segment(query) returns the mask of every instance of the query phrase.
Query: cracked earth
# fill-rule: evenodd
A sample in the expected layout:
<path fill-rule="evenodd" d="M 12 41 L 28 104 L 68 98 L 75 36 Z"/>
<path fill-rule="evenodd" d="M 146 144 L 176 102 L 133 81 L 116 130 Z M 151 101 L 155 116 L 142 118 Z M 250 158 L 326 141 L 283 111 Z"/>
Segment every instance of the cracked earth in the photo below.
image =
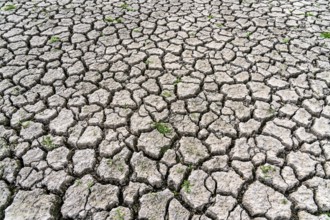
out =
<path fill-rule="evenodd" d="M 57 219 L 118 220 L 138 219 L 161 220 L 290 220 L 330 220 L 330 40 L 330 4 L 328 0 L 129 0 L 20 0 L 15 2 L 2 1 L 0 16 L 0 219 L 12 220 Z"/>

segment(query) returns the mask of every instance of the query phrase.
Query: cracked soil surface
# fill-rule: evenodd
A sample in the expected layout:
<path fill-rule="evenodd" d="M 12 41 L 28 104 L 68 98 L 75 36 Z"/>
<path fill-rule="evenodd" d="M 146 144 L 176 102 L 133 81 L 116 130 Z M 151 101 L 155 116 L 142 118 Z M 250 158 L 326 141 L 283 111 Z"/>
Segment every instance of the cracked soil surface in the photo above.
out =
<path fill-rule="evenodd" d="M 67 219 L 112 220 L 146 219 L 153 220 L 298 220 L 330 220 L 330 60 L 330 4 L 327 0 L 49 0 L 0 1 L 0 220 L 50 220 Z"/>

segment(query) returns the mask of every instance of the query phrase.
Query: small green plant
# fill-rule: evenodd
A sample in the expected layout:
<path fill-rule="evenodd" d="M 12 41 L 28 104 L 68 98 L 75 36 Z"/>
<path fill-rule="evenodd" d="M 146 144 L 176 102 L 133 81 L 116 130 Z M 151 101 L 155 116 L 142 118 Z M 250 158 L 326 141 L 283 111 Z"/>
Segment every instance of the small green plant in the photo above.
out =
<path fill-rule="evenodd" d="M 214 16 L 210 14 L 211 15 L 209 15 L 206 17 L 210 20 L 214 18 Z"/>
<path fill-rule="evenodd" d="M 172 95 L 173 94 L 169 91 L 165 91 L 162 93 L 162 97 L 163 96 L 167 98 L 171 97 Z"/>
<path fill-rule="evenodd" d="M 12 147 L 4 138 L 0 138 L 0 148 L 3 147 L 1 148 L 10 149 Z"/>
<path fill-rule="evenodd" d="M 310 12 L 306 12 L 305 15 L 308 16 L 314 16 L 314 14 Z"/>
<path fill-rule="evenodd" d="M 115 19 L 111 17 L 106 17 L 105 20 L 106 22 L 113 23 L 122 23 L 123 21 L 123 19 L 121 18 L 117 18 Z"/>
<path fill-rule="evenodd" d="M 93 182 L 92 180 L 88 182 L 87 185 L 88 189 L 90 189 L 94 184 L 94 180 Z"/>
<path fill-rule="evenodd" d="M 135 11 L 133 8 L 129 7 L 130 6 L 126 3 L 124 3 L 120 5 L 120 9 L 121 8 L 124 10 L 131 11 Z"/>
<path fill-rule="evenodd" d="M 175 85 L 179 84 L 180 82 L 181 84 L 181 78 L 179 77 L 177 77 L 175 81 L 172 83 Z"/>
<path fill-rule="evenodd" d="M 123 172 L 125 168 L 124 163 L 118 159 L 108 159 L 107 162 L 108 166 L 114 166 L 118 171 Z"/>
<path fill-rule="evenodd" d="M 78 186 L 82 184 L 82 180 L 78 179 L 75 181 L 76 186 L 77 185 Z"/>
<path fill-rule="evenodd" d="M 281 41 L 286 44 L 289 43 L 290 39 L 289 38 L 285 38 Z"/>
<path fill-rule="evenodd" d="M 52 36 L 49 41 L 49 43 L 55 43 L 60 41 L 60 38 L 57 36 Z"/>
<path fill-rule="evenodd" d="M 178 168 L 177 167 L 176 172 L 180 174 L 183 173 L 184 173 L 185 170 L 182 168 Z"/>
<path fill-rule="evenodd" d="M 129 5 L 126 3 L 124 3 L 120 5 L 120 8 L 125 9 L 125 10 L 129 8 Z"/>
<path fill-rule="evenodd" d="M 118 209 L 116 211 L 116 220 L 124 220 L 125 214 L 120 211 L 122 210 Z"/>
<path fill-rule="evenodd" d="M 276 113 L 276 109 L 272 108 L 274 107 L 269 107 L 267 110 L 268 113 L 272 115 L 274 115 Z"/>
<path fill-rule="evenodd" d="M 252 32 L 247 32 L 246 35 L 247 39 L 248 38 L 252 35 Z"/>
<path fill-rule="evenodd" d="M 166 134 L 171 133 L 171 129 L 164 123 L 160 122 L 155 122 L 154 124 L 154 128 L 156 128 L 158 132 L 162 134 Z"/>
<path fill-rule="evenodd" d="M 150 60 L 146 60 L 145 63 L 147 65 L 154 63 Z"/>
<path fill-rule="evenodd" d="M 31 123 L 30 121 L 23 121 L 25 122 L 20 122 L 22 128 L 24 128 L 24 129 L 29 127 Z"/>
<path fill-rule="evenodd" d="M 330 39 L 330 32 L 322 32 L 320 36 L 321 37 L 326 39 Z"/>
<path fill-rule="evenodd" d="M 261 170 L 265 177 L 269 177 L 269 174 L 274 172 L 277 170 L 272 166 L 268 165 L 264 165 L 260 167 Z"/>
<path fill-rule="evenodd" d="M 105 20 L 106 22 L 110 22 L 111 23 L 115 21 L 116 20 L 111 17 L 106 17 Z"/>
<path fill-rule="evenodd" d="M 192 119 L 198 119 L 199 114 L 197 113 L 191 113 L 190 115 Z"/>
<path fill-rule="evenodd" d="M 216 25 L 218 28 L 222 28 L 224 25 L 221 23 L 216 23 Z"/>
<path fill-rule="evenodd" d="M 123 23 L 123 19 L 121 18 L 117 18 L 116 21 L 118 23 Z"/>
<path fill-rule="evenodd" d="M 195 37 L 196 36 L 196 32 L 194 32 L 192 31 L 188 33 L 190 37 Z"/>
<path fill-rule="evenodd" d="M 287 199 L 282 199 L 281 202 L 281 204 L 286 205 L 288 203 Z"/>
<path fill-rule="evenodd" d="M 179 192 L 175 191 L 173 191 L 174 196 L 179 196 Z"/>
<path fill-rule="evenodd" d="M 11 94 L 15 96 L 18 96 L 21 92 L 19 87 L 15 87 L 12 91 Z"/>
<path fill-rule="evenodd" d="M 182 187 L 186 193 L 190 193 L 191 191 L 191 186 L 192 186 L 189 180 L 184 180 L 183 185 L 182 183 Z"/>
<path fill-rule="evenodd" d="M 148 164 L 146 161 L 140 161 L 139 167 L 140 167 L 142 171 L 143 169 L 143 171 L 147 169 L 149 165 Z"/>
<path fill-rule="evenodd" d="M 16 6 L 12 4 L 8 4 L 4 6 L 1 8 L 1 10 L 6 11 L 10 11 L 16 9 Z"/>
<path fill-rule="evenodd" d="M 55 143 L 54 145 L 53 141 L 50 136 L 45 136 L 47 137 L 43 137 L 41 144 L 44 146 L 48 148 L 53 148 L 55 147 Z"/>
<path fill-rule="evenodd" d="M 133 32 L 140 33 L 141 31 L 141 29 L 139 28 L 135 28 L 134 27 Z"/>
<path fill-rule="evenodd" d="M 114 159 L 108 159 L 107 162 L 108 165 L 111 166 L 112 166 L 114 161 L 112 160 Z"/>
<path fill-rule="evenodd" d="M 121 161 L 118 165 L 117 163 L 117 167 L 118 171 L 123 172 L 125 168 L 123 163 Z"/>
<path fill-rule="evenodd" d="M 326 220 L 330 220 L 330 212 L 321 212 L 319 215 L 319 216 L 324 215 L 326 216 Z"/>

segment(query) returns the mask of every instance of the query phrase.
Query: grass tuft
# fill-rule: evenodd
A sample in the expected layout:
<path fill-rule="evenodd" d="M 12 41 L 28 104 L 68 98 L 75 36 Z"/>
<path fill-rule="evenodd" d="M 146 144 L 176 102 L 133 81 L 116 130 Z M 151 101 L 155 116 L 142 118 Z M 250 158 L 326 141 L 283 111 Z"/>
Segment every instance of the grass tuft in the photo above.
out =
<path fill-rule="evenodd" d="M 207 18 L 210 20 L 216 17 L 214 16 L 210 14 L 209 16 L 208 14 Z"/>
<path fill-rule="evenodd" d="M 162 134 L 166 134 L 171 133 L 171 129 L 164 123 L 160 122 L 155 122 L 154 124 L 154 128 L 156 128 L 158 132 Z"/>
<path fill-rule="evenodd" d="M 118 209 L 116 211 L 116 220 L 124 220 L 125 214 L 120 211 L 122 210 Z"/>
<path fill-rule="evenodd" d="M 221 23 L 216 23 L 216 26 L 219 28 L 221 28 L 225 26 Z"/>
<path fill-rule="evenodd" d="M 182 187 L 186 193 L 190 193 L 191 191 L 191 186 L 192 186 L 189 180 L 184 180 L 183 185 L 182 183 Z"/>
<path fill-rule="evenodd" d="M 109 23 L 122 23 L 123 21 L 123 19 L 121 18 L 117 18 L 115 19 L 111 17 L 106 17 L 104 20 Z"/>
<path fill-rule="evenodd" d="M 330 32 L 322 32 L 320 36 L 321 37 L 326 39 L 330 39 Z"/>
<path fill-rule="evenodd" d="M 264 175 L 267 175 L 272 172 L 274 172 L 277 170 L 272 166 L 268 165 L 264 165 L 260 167 L 261 170 Z"/>
<path fill-rule="evenodd" d="M 53 43 L 60 42 L 60 38 L 57 36 L 52 36 L 49 41 L 49 43 Z"/>
<path fill-rule="evenodd" d="M 25 122 L 20 122 L 22 128 L 25 129 L 29 127 L 31 123 L 30 121 L 23 121 Z"/>
<path fill-rule="evenodd" d="M 169 91 L 166 90 L 162 92 L 162 96 L 168 98 L 172 96 L 172 93 Z"/>
<path fill-rule="evenodd" d="M 306 16 L 309 16 L 310 17 L 315 15 L 311 12 L 306 12 Z"/>
<path fill-rule="evenodd" d="M 120 9 L 121 7 L 123 10 L 132 11 L 136 11 L 134 9 L 130 7 L 127 3 L 124 3 L 120 5 Z"/>
<path fill-rule="evenodd" d="M 172 83 L 175 85 L 179 84 L 180 82 L 181 84 L 181 80 L 182 81 L 180 77 L 176 77 L 178 78 Z"/>
<path fill-rule="evenodd" d="M 48 148 L 53 148 L 55 147 L 55 143 L 54 145 L 53 141 L 50 136 L 45 136 L 47 137 L 43 137 L 41 144 L 44 146 Z"/>
<path fill-rule="evenodd" d="M 1 10 L 6 11 L 10 11 L 16 9 L 16 6 L 12 4 L 8 4 L 4 6 L 1 8 Z"/>

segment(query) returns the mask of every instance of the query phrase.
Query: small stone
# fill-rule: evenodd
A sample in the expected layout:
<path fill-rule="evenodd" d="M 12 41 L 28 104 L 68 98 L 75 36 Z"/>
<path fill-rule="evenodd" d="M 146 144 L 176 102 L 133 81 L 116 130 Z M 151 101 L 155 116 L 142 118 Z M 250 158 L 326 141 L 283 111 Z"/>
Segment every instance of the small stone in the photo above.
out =
<path fill-rule="evenodd" d="M 52 171 L 48 170 L 45 172 L 51 172 L 43 179 L 42 184 L 46 186 L 48 190 L 54 193 L 58 193 L 62 194 L 67 188 L 74 179 L 74 178 L 70 176 L 63 170 L 57 171 Z"/>
<path fill-rule="evenodd" d="M 249 91 L 246 86 L 247 85 L 242 84 L 238 84 L 230 85 L 226 84 L 222 86 L 221 92 L 225 94 L 226 95 L 228 99 L 239 101 L 243 101 L 248 97 Z"/>
<path fill-rule="evenodd" d="M 318 207 L 316 205 L 313 198 L 313 192 L 312 190 L 307 188 L 306 186 L 302 185 L 302 186 L 298 188 L 298 190 L 290 194 L 290 199 L 294 202 L 295 206 L 296 209 L 301 210 L 306 210 L 313 213 L 317 211 Z"/>
<path fill-rule="evenodd" d="M 117 154 L 112 158 L 102 158 L 100 164 L 97 169 L 97 174 L 104 180 L 109 181 L 109 180 L 118 182 L 120 184 L 124 184 L 127 180 L 129 172 L 129 168 L 127 164 L 126 163 L 127 159 L 130 157 L 131 153 L 127 148 L 124 148 Z"/>
<path fill-rule="evenodd" d="M 5 182 L 1 180 L 0 183 L 0 212 L 3 212 L 5 208 L 6 208 L 10 201 L 11 194 L 10 190 L 8 186 Z M 0 217 L 2 216 L 0 213 Z"/>
<path fill-rule="evenodd" d="M 156 159 L 160 159 L 161 156 L 163 151 L 171 147 L 172 139 L 166 136 L 155 129 L 153 131 L 146 133 L 142 133 L 139 138 L 138 140 L 137 147 L 138 149 L 143 151 L 148 155 Z"/>
<path fill-rule="evenodd" d="M 168 202 L 173 196 L 173 193 L 167 189 L 163 191 L 157 192 L 144 195 L 141 197 L 140 202 L 141 206 L 138 214 L 139 218 L 154 219 L 164 219 L 166 214 L 167 210 L 166 210 Z"/>
<path fill-rule="evenodd" d="M 203 171 L 201 170 L 195 170 L 193 171 L 192 171 L 187 181 L 182 184 L 182 187 L 180 193 L 181 194 L 184 201 L 189 204 L 192 208 L 200 210 L 209 202 L 211 196 L 211 192 L 205 187 L 204 182 L 208 175 Z"/>
<path fill-rule="evenodd" d="M 93 170 L 94 165 L 95 167 L 96 162 L 95 155 L 95 151 L 91 149 L 86 149 L 84 150 L 79 150 L 75 151 L 75 153 L 72 158 L 74 169 L 74 173 L 78 175 L 86 174 L 87 173 Z"/>
<path fill-rule="evenodd" d="M 217 192 L 219 193 L 230 194 L 234 197 L 237 197 L 239 192 L 242 187 L 244 183 L 244 181 L 238 174 L 231 170 L 227 172 L 216 172 L 212 174 L 212 176 L 217 183 Z"/>
<path fill-rule="evenodd" d="M 83 133 L 79 139 L 77 143 L 77 146 L 81 148 L 92 147 L 97 147 L 100 142 L 101 142 L 102 138 L 102 130 L 97 126 L 90 126 L 86 128 L 86 129 Z"/>
<path fill-rule="evenodd" d="M 140 153 L 134 153 L 131 159 L 131 163 L 133 167 L 134 171 L 133 175 L 136 179 L 152 185 L 152 186 L 156 186 L 160 187 L 162 183 L 162 177 L 160 173 L 157 169 L 156 161 L 154 161 L 144 156 L 142 152 L 138 152 Z"/>
<path fill-rule="evenodd" d="M 60 147 L 48 152 L 47 157 L 47 161 L 50 166 L 54 169 L 57 170 L 62 169 L 66 167 L 68 163 L 68 159 L 70 151 L 68 148 L 64 147 Z"/>
<path fill-rule="evenodd" d="M 318 137 L 323 138 L 330 138 L 330 120 L 326 118 L 322 117 L 321 118 L 317 118 L 315 119 L 311 129 L 313 133 L 317 135 Z"/>
<path fill-rule="evenodd" d="M 185 174 L 187 173 L 188 167 L 179 163 L 170 168 L 170 171 L 167 180 L 168 185 L 175 188 L 177 190 L 178 190 L 180 186 L 183 181 Z"/>
<path fill-rule="evenodd" d="M 168 213 L 169 217 L 168 216 L 169 220 L 179 220 L 177 219 L 184 220 L 188 220 L 190 215 L 190 213 L 186 208 L 182 206 L 178 200 L 174 199 L 172 200 L 171 200 L 170 204 L 168 209 L 169 209 Z"/>
<path fill-rule="evenodd" d="M 237 203 L 236 199 L 230 196 L 225 196 L 217 195 L 215 199 L 215 204 L 211 206 L 208 208 L 206 213 L 212 217 L 212 218 L 219 219 L 226 219 L 230 213 Z"/>
<path fill-rule="evenodd" d="M 64 218 L 83 218 L 85 214 L 84 213 L 85 206 L 88 198 L 89 192 L 89 186 L 90 186 L 94 183 L 94 179 L 89 175 L 85 175 L 82 179 L 78 179 L 67 189 L 63 199 L 63 204 L 61 208 L 61 212 Z"/>
<path fill-rule="evenodd" d="M 110 212 L 108 218 L 105 220 L 132 220 L 133 218 L 132 214 L 129 208 L 120 206 L 119 207 L 113 208 Z"/>
<path fill-rule="evenodd" d="M 264 215 L 268 218 L 273 220 L 278 219 L 289 220 L 292 214 L 290 209 L 291 203 L 281 194 L 269 187 L 264 185 L 257 181 L 250 185 L 246 191 L 243 196 L 243 205 L 248 211 L 252 216 L 260 215 Z"/>
<path fill-rule="evenodd" d="M 74 117 L 72 111 L 67 109 L 62 109 L 59 114 L 55 119 L 50 122 L 49 127 L 51 131 L 58 135 L 63 135 L 67 133 L 69 127 L 73 126 L 74 122 Z"/>
<path fill-rule="evenodd" d="M 141 196 L 151 189 L 151 187 L 146 185 L 147 184 L 136 182 L 130 182 L 128 186 L 126 186 L 123 192 L 123 196 L 124 202 L 130 205 L 131 205 L 136 201 L 139 196 Z"/>
<path fill-rule="evenodd" d="M 45 159 L 46 153 L 42 150 L 39 148 L 34 148 L 30 150 L 24 155 L 23 156 L 23 161 L 25 165 L 29 165 L 37 163 L 44 159 Z"/>
<path fill-rule="evenodd" d="M 40 123 L 36 123 L 27 121 L 25 127 L 23 124 L 23 127 L 20 132 L 20 134 L 24 139 L 29 140 L 37 139 L 38 137 L 42 136 L 43 132 L 43 125 Z"/>
<path fill-rule="evenodd" d="M 39 189 L 35 189 L 32 191 L 23 191 L 21 190 L 15 195 L 14 200 L 10 206 L 6 209 L 5 214 L 5 220 L 34 219 L 46 219 L 53 220 L 57 219 L 57 214 L 53 211 L 59 209 L 60 203 L 60 199 L 56 196 L 52 194 L 46 194 L 43 190 Z"/>
<path fill-rule="evenodd" d="M 196 65 L 195 63 L 195 68 L 203 73 L 208 74 L 212 73 L 212 71 L 213 71 L 211 66 L 208 60 L 197 60 Z"/>
<path fill-rule="evenodd" d="M 200 84 L 190 83 L 183 82 L 178 84 L 177 92 L 179 99 L 184 99 L 194 97 L 200 92 Z"/>
<path fill-rule="evenodd" d="M 98 210 L 108 210 L 118 205 L 119 201 L 118 197 L 119 193 L 119 189 L 117 186 L 109 185 L 111 184 L 105 185 L 101 185 L 103 184 L 95 183 L 93 186 L 91 181 L 87 187 L 90 187 L 90 193 L 86 207 L 87 210 L 94 208 Z"/>
<path fill-rule="evenodd" d="M 287 156 L 287 161 L 288 165 L 292 167 L 295 171 L 299 180 L 301 180 L 309 176 L 313 176 L 311 175 L 315 174 L 315 169 L 317 162 L 310 158 L 310 157 L 308 154 L 304 153 L 297 151 L 299 152 L 290 152 Z"/>
<path fill-rule="evenodd" d="M 290 130 L 276 125 L 272 122 L 267 122 L 267 123 L 262 132 L 264 134 L 276 137 L 277 138 L 281 141 L 282 144 L 289 148 L 290 148 L 293 146 L 293 142 L 291 138 L 291 132 Z"/>
<path fill-rule="evenodd" d="M 130 108 L 136 108 L 136 104 L 131 98 L 131 94 L 126 90 L 122 90 L 117 92 L 116 92 L 113 98 L 111 105 L 115 107 Z"/>
<path fill-rule="evenodd" d="M 208 157 L 208 153 L 207 148 L 203 145 L 201 141 L 195 138 L 191 137 L 182 137 L 179 143 L 181 145 L 180 146 L 179 150 L 182 155 L 184 163 L 195 164 L 197 164 L 201 162 Z"/>

